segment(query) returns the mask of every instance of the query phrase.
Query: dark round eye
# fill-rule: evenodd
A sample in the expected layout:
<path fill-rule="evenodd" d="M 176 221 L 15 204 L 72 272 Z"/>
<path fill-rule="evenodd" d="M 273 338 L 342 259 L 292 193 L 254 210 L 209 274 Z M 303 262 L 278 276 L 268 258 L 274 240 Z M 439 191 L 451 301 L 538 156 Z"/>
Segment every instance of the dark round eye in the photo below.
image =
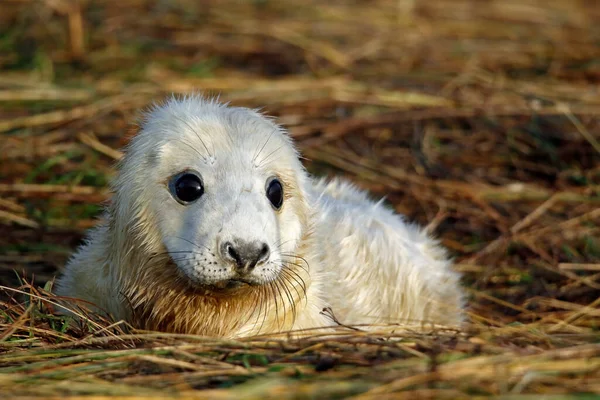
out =
<path fill-rule="evenodd" d="M 199 176 L 191 172 L 187 171 L 173 177 L 169 185 L 172 194 L 181 204 L 187 204 L 195 201 L 203 195 L 204 189 L 202 182 Z"/>
<path fill-rule="evenodd" d="M 266 193 L 267 197 L 275 209 L 280 209 L 282 205 L 283 201 L 283 187 L 280 181 L 277 178 L 273 178 L 267 182 Z"/>

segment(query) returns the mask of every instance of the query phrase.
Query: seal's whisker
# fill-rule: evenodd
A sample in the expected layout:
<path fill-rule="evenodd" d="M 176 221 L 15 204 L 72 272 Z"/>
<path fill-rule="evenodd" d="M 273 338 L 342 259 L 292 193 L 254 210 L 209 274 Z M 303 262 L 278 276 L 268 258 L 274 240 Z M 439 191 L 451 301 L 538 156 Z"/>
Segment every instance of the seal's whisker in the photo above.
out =
<path fill-rule="evenodd" d="M 252 163 L 256 165 L 255 162 L 257 158 L 263 150 L 271 138 L 274 133 L 278 131 L 273 129 L 262 146 L 258 152 L 256 152 L 252 159 Z"/>
<path fill-rule="evenodd" d="M 187 256 L 176 257 L 172 257 L 171 255 L 171 260 L 174 262 L 189 261 L 196 260 L 196 254 L 187 254 Z M 199 264 L 201 263 L 196 263 Z"/>
<path fill-rule="evenodd" d="M 185 124 L 197 137 L 202 145 L 205 149 L 209 157 L 213 157 L 205 143 L 202 139 L 199 134 L 187 121 L 180 117 L 176 114 L 173 113 L 172 116 L 176 119 Z M 207 158 L 204 158 L 205 163 L 207 160 Z"/>
<path fill-rule="evenodd" d="M 204 253 L 199 252 L 191 250 L 182 250 L 180 251 L 169 251 L 158 253 L 153 254 L 150 258 L 151 259 L 156 257 L 165 256 L 169 256 L 173 254 L 188 254 L 203 255 Z"/>
<path fill-rule="evenodd" d="M 309 268 L 309 264 L 307 260 L 303 257 L 299 255 L 296 253 L 290 253 L 282 252 L 281 255 L 283 257 L 289 258 L 298 259 L 304 262 L 305 263 L 307 268 Z"/>
<path fill-rule="evenodd" d="M 268 289 L 269 287 L 270 292 L 273 297 L 275 308 L 275 315 L 277 322 L 278 328 L 280 328 L 279 309 L 277 299 L 277 295 L 276 297 L 275 291 L 273 287 L 273 281 L 269 282 L 267 285 Z"/>
<path fill-rule="evenodd" d="M 290 265 L 292 265 L 301 269 L 303 268 L 299 265 L 287 262 L 283 262 L 282 267 L 282 272 L 284 270 L 288 272 L 293 274 L 298 277 L 298 279 L 302 280 L 303 283 L 304 281 L 304 280 L 300 274 L 295 268 L 291 268 Z"/>
<path fill-rule="evenodd" d="M 258 298 L 259 300 L 259 307 L 255 325 L 255 327 L 258 323 L 260 319 L 261 323 L 259 327 L 257 332 L 261 332 L 264 322 L 264 317 L 261 321 L 260 318 L 262 314 L 263 316 L 264 293 L 264 289 L 262 289 Z"/>
<path fill-rule="evenodd" d="M 259 164 L 257 164 L 257 167 L 262 167 L 267 160 L 278 151 L 282 149 L 283 148 L 283 144 L 282 146 L 280 146 L 271 152 L 266 156 L 263 158 Z"/>
<path fill-rule="evenodd" d="M 260 298 L 261 302 L 261 306 L 260 311 L 261 311 L 263 315 L 263 317 L 258 332 L 261 332 L 265 323 L 268 311 L 268 306 L 266 300 L 267 295 L 266 290 L 266 286 L 262 288 Z M 263 309 L 263 303 L 264 305 L 264 312 L 262 312 Z"/>
<path fill-rule="evenodd" d="M 306 297 L 307 289 L 306 284 L 304 280 L 297 272 L 292 269 L 288 267 L 283 266 L 281 270 L 281 273 L 286 273 L 291 277 L 301 286 L 303 291 Z M 289 274 L 294 274 L 292 275 Z M 298 280 L 295 279 L 297 278 Z"/>
<path fill-rule="evenodd" d="M 209 160 L 195 148 L 193 146 L 182 139 L 168 139 L 167 142 L 178 142 L 186 146 L 191 149 L 202 158 L 202 159 L 205 163 Z"/>
<path fill-rule="evenodd" d="M 281 283 L 281 287 L 287 298 L 292 312 L 293 323 L 296 319 L 296 304 L 290 291 L 289 290 L 288 286 L 289 282 L 286 276 L 282 276 L 282 280 L 285 281 Z M 285 304 L 284 306 L 284 315 L 285 313 Z M 279 286 L 279 284 L 276 285 Z M 285 319 L 285 314 L 284 317 Z"/>
<path fill-rule="evenodd" d="M 254 300 L 252 309 L 248 312 L 248 317 L 245 321 L 243 325 L 244 325 L 248 324 L 254 315 L 256 315 L 256 312 L 259 302 Z M 257 320 L 256 320 L 253 327 L 255 327 L 256 326 Z M 260 297 L 260 293 L 258 293 L 257 296 Z"/>
<path fill-rule="evenodd" d="M 172 260 L 175 262 L 187 261 L 191 261 L 195 259 L 194 257 L 182 257 L 178 258 L 173 258 Z"/>
<path fill-rule="evenodd" d="M 278 244 L 276 244 L 275 249 L 279 250 L 284 244 L 291 242 L 297 239 L 291 239 L 281 242 L 280 240 Z"/>
<path fill-rule="evenodd" d="M 295 266 L 301 269 L 305 272 L 308 273 L 309 271 L 309 267 L 307 263 L 306 262 L 306 266 L 303 265 L 290 260 L 282 256 L 281 259 L 283 263 Z"/>
<path fill-rule="evenodd" d="M 284 268 L 281 272 L 282 274 L 282 278 L 286 280 L 292 287 L 295 290 L 299 300 L 306 297 L 306 291 L 304 288 L 303 281 L 302 283 L 288 272 Z M 303 290 L 304 295 L 301 295 L 296 286 L 300 286 Z M 293 279 L 296 284 L 295 286 L 290 280 L 291 280 Z"/>
<path fill-rule="evenodd" d="M 284 329 L 287 315 L 287 310 L 285 306 L 285 302 L 280 288 L 277 280 L 273 280 L 275 281 L 272 281 L 273 285 L 277 291 L 278 295 L 276 300 L 277 302 L 277 299 L 281 299 L 281 303 L 283 308 L 283 320 L 282 324 Z M 278 325 L 280 321 L 278 318 Z M 282 329 L 281 327 L 278 329 Z"/>

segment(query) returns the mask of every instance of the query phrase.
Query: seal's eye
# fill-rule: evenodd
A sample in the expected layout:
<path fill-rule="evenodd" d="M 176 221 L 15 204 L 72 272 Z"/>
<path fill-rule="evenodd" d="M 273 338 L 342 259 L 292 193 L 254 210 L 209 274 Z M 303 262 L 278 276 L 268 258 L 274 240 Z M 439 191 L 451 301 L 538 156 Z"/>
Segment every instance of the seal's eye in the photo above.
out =
<path fill-rule="evenodd" d="M 195 201 L 203 195 L 204 189 L 201 179 L 198 175 L 190 171 L 186 171 L 172 177 L 169 183 L 169 187 L 172 194 L 176 200 L 183 204 L 188 204 Z"/>
<path fill-rule="evenodd" d="M 283 201 L 283 187 L 280 181 L 276 178 L 273 178 L 267 181 L 266 193 L 267 197 L 275 209 L 280 209 L 282 205 Z"/>

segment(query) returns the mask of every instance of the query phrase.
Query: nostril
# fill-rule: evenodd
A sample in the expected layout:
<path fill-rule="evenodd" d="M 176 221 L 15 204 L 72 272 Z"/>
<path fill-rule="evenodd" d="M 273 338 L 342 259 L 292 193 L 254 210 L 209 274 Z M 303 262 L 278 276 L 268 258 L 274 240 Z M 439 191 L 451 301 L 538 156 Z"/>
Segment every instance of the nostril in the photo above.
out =
<path fill-rule="evenodd" d="M 239 263 L 240 262 L 240 258 L 238 254 L 233 246 L 230 242 L 227 242 L 225 245 L 225 250 L 226 254 L 230 257 L 235 261 Z"/>
<path fill-rule="evenodd" d="M 235 263 L 238 270 L 242 270 L 248 272 L 255 268 L 255 266 L 268 260 L 270 256 L 270 248 L 265 242 L 245 242 L 238 239 L 230 242 L 229 241 L 221 243 L 220 252 L 224 260 Z"/>
<path fill-rule="evenodd" d="M 269 246 L 265 243 L 263 243 L 259 253 L 258 262 L 264 261 L 268 258 L 270 254 L 270 250 Z"/>

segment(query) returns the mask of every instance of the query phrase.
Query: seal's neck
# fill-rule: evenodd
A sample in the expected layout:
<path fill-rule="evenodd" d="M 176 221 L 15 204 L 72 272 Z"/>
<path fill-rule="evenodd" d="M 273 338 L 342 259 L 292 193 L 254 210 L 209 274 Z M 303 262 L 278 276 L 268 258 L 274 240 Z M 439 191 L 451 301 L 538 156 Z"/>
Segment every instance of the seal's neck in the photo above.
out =
<path fill-rule="evenodd" d="M 127 287 L 123 294 L 132 309 L 131 319 L 135 326 L 145 329 L 172 332 L 224 337 L 245 336 L 266 332 L 286 331 L 292 329 L 300 301 L 304 299 L 308 277 L 304 270 L 297 270 L 296 266 L 287 265 L 278 280 L 262 286 L 247 286 L 225 291 L 218 291 L 190 286 L 183 277 L 178 276 L 173 262 L 166 256 L 156 256 L 150 259 L 142 260 L 136 265 L 143 266 L 143 270 L 138 272 L 133 276 L 126 277 Z"/>

